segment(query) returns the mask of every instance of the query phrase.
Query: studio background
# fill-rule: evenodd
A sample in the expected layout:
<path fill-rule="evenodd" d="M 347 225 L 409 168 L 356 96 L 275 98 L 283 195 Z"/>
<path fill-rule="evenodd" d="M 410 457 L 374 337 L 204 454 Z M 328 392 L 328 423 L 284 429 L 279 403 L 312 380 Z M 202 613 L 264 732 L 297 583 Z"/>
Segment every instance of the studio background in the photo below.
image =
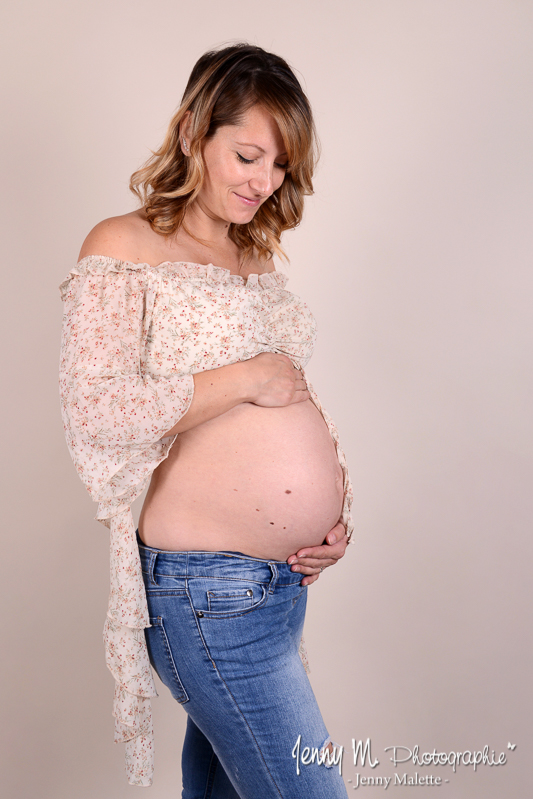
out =
<path fill-rule="evenodd" d="M 319 323 L 319 342 L 307 373 L 338 426 L 354 482 L 356 534 L 344 560 L 311 587 L 306 634 L 314 688 L 332 737 L 346 747 L 343 772 L 351 794 L 357 773 L 372 777 L 395 775 L 384 747 L 396 745 L 428 751 L 495 749 L 509 760 L 500 767 L 397 767 L 398 774 L 432 773 L 450 781 L 432 789 L 441 799 L 525 797 L 531 732 L 530 569 L 533 492 L 531 331 L 533 3 L 526 0 L 343 0 L 257 3 L 242 0 L 146 3 L 139 0 L 22 0 L 2 10 L 2 59 L 3 389 L 3 475 L 2 794 L 11 799 L 120 799 L 140 790 L 126 785 L 122 746 L 113 746 L 112 678 L 105 668 L 101 638 L 108 590 L 108 532 L 93 519 L 96 509 L 76 474 L 62 436 L 57 385 L 61 306 L 57 286 L 76 261 L 83 238 L 99 220 L 135 208 L 127 179 L 159 144 L 196 58 L 216 44 L 245 39 L 282 55 L 297 69 L 313 106 L 324 153 L 301 228 L 284 238 L 291 259 L 289 288 L 309 302 Z M 156 770 L 150 799 L 177 796 L 185 715 L 162 686 L 155 708 Z M 350 740 L 370 737 L 378 768 L 354 768 Z M 404 799 L 431 796 L 429 788 L 397 787 Z"/>

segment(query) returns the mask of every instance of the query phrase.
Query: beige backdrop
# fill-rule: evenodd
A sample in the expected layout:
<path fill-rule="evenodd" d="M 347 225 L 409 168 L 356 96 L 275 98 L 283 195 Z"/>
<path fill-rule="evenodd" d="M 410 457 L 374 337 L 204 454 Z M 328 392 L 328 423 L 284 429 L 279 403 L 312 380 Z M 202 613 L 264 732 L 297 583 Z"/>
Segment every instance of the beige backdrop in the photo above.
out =
<path fill-rule="evenodd" d="M 2 795 L 14 799 L 117 799 L 135 794 L 123 775 L 123 748 L 112 746 L 112 678 L 105 669 L 101 640 L 108 586 L 107 533 L 74 470 L 63 439 L 56 386 L 61 308 L 57 286 L 74 262 L 85 234 L 101 219 L 135 207 L 127 188 L 129 175 L 159 142 L 195 59 L 211 45 L 243 38 L 285 56 L 300 71 L 315 110 L 324 154 L 302 228 L 285 239 L 292 259 L 290 288 L 308 301 L 318 317 L 320 338 L 309 372 L 320 397 L 339 425 L 355 485 L 356 540 L 342 564 L 326 572 L 311 590 L 307 632 L 314 686 L 333 737 L 347 748 L 343 769 L 350 795 L 379 796 L 384 787 L 354 787 L 357 773 L 375 778 L 395 775 L 388 745 L 441 751 L 490 748 L 507 755 L 506 765 L 469 767 L 397 765 L 396 773 L 442 776 L 441 788 L 389 786 L 393 796 L 498 799 L 527 795 L 531 699 L 529 568 L 532 506 L 531 237 L 533 3 L 529 0 L 288 0 L 252 1 L 20 0 L 3 10 L 1 59 L 4 85 L 2 165 L 3 278 L 4 533 Z M 176 797 L 185 714 L 163 690 L 156 704 L 156 777 L 150 799 Z M 370 738 L 379 767 L 354 768 L 351 740 Z"/>

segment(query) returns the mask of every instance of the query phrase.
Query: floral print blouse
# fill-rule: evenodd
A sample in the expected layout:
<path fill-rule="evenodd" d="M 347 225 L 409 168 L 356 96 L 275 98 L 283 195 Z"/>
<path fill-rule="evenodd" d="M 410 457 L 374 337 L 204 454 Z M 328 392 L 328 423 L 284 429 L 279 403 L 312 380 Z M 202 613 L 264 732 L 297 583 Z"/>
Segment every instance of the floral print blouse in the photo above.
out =
<path fill-rule="evenodd" d="M 153 768 L 153 736 L 150 700 L 156 693 L 143 632 L 149 621 L 131 506 L 146 485 L 154 469 L 166 458 L 175 438 L 165 435 L 189 409 L 194 389 L 193 374 L 250 358 L 267 351 L 286 354 L 301 371 L 312 354 L 316 332 L 315 322 L 305 303 L 284 288 L 288 277 L 277 272 L 250 275 L 247 280 L 217 266 L 166 262 L 154 267 L 98 256 L 89 256 L 81 260 L 60 286 L 64 307 L 60 369 L 60 389 L 62 413 L 67 443 L 79 476 L 98 505 L 97 519 L 110 528 L 111 591 L 104 631 L 106 662 L 115 679 L 114 709 L 116 741 L 126 743 L 126 768 L 130 784 L 151 785 Z M 310 396 L 326 422 L 336 448 L 344 479 L 344 503 L 341 518 L 350 536 L 354 527 L 351 518 L 352 490 L 336 428 L 308 382 Z"/>

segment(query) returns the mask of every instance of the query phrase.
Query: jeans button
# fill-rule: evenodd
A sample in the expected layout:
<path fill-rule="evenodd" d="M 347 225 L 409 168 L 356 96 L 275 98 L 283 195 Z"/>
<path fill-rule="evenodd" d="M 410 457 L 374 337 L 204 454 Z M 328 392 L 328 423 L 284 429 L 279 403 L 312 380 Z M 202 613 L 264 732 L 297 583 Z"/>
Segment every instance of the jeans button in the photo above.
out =
<path fill-rule="evenodd" d="M 198 611 L 196 615 L 197 615 L 198 618 L 200 618 L 204 617 L 204 613 L 202 611 Z"/>
<path fill-rule="evenodd" d="M 253 591 L 250 589 L 248 589 L 246 593 L 248 597 L 252 597 L 253 595 Z"/>

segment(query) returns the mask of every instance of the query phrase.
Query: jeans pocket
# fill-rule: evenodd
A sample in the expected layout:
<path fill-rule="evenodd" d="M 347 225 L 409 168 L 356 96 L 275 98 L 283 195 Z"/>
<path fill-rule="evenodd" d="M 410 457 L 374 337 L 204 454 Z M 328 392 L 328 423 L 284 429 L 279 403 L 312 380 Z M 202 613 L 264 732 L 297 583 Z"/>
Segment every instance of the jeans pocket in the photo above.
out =
<path fill-rule="evenodd" d="M 208 611 L 231 613 L 250 609 L 254 603 L 254 594 L 252 588 L 230 589 L 207 590 Z"/>
<path fill-rule="evenodd" d="M 192 606 L 197 616 L 218 619 L 228 618 L 246 614 L 260 607 L 265 603 L 267 598 L 266 587 L 259 582 L 222 578 L 196 578 L 189 580 L 189 590 Z"/>
<path fill-rule="evenodd" d="M 162 617 L 159 616 L 155 618 L 150 618 L 151 627 L 145 628 L 145 633 L 148 651 L 152 665 L 162 682 L 168 687 L 171 692 L 173 697 L 180 703 L 185 703 L 189 701 L 189 697 L 182 683 L 177 670 L 170 645 L 164 625 Z"/>

